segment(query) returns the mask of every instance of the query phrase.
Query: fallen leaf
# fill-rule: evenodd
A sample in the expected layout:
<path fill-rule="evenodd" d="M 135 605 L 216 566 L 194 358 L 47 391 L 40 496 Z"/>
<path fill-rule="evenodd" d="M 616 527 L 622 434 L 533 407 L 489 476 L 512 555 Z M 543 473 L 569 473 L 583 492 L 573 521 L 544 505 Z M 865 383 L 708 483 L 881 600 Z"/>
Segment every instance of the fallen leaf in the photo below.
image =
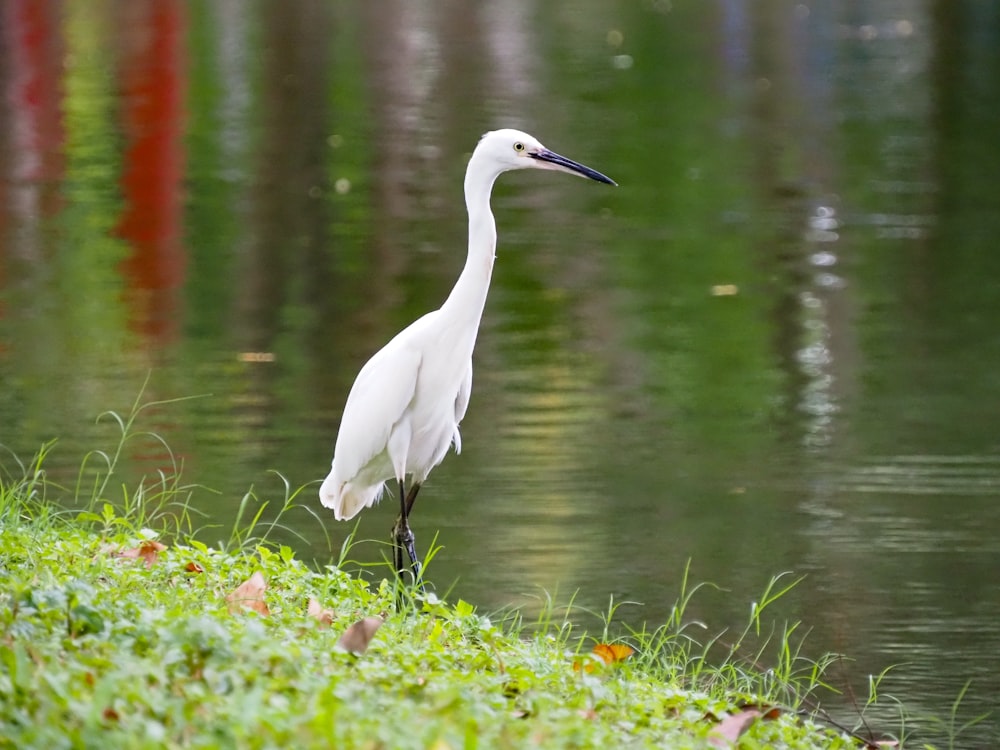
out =
<path fill-rule="evenodd" d="M 310 598 L 308 602 L 307 613 L 310 617 L 317 619 L 322 626 L 327 627 L 331 625 L 335 617 L 334 612 L 322 608 L 319 602 L 314 598 Z"/>
<path fill-rule="evenodd" d="M 759 711 L 762 720 L 774 720 L 778 718 L 785 712 L 782 707 L 765 704 L 755 703 L 742 703 L 737 707 L 742 711 L 751 709 Z"/>
<path fill-rule="evenodd" d="M 199 564 L 193 561 L 191 561 L 186 564 L 185 571 L 193 573 L 203 573 L 204 571 L 203 567 Z"/>
<path fill-rule="evenodd" d="M 709 732 L 708 738 L 710 743 L 716 747 L 725 748 L 734 745 L 738 742 L 739 738 L 753 723 L 761 714 L 757 709 L 747 709 L 727 716 L 720 721 L 718 725 Z"/>
<path fill-rule="evenodd" d="M 226 597 L 231 613 L 236 613 L 242 608 L 251 609 L 266 617 L 270 614 L 266 603 L 263 598 L 263 594 L 267 587 L 266 582 L 262 574 L 258 571 Z"/>
<path fill-rule="evenodd" d="M 166 545 L 153 540 L 147 540 L 140 543 L 139 547 L 122 551 L 117 555 L 122 558 L 141 559 L 144 561 L 147 568 L 151 568 L 157 561 L 159 552 L 167 549 Z"/>
<path fill-rule="evenodd" d="M 635 653 L 634 649 L 628 645 L 619 643 L 611 644 L 599 643 L 593 647 L 593 653 L 601 658 L 607 664 L 611 664 L 621 662 L 627 659 Z"/>
<path fill-rule="evenodd" d="M 627 659 L 636 652 L 633 648 L 625 644 L 617 643 L 613 644 L 599 643 L 594 646 L 591 653 L 595 656 L 599 657 L 602 662 L 609 665 L 621 662 Z M 595 665 L 594 661 L 583 662 L 576 660 L 573 665 L 574 672 L 582 669 L 589 673 L 594 671 Z"/>
<path fill-rule="evenodd" d="M 357 655 L 364 653 L 367 649 L 375 633 L 384 621 L 378 617 L 366 617 L 349 626 L 339 640 L 337 645 L 344 650 Z"/>

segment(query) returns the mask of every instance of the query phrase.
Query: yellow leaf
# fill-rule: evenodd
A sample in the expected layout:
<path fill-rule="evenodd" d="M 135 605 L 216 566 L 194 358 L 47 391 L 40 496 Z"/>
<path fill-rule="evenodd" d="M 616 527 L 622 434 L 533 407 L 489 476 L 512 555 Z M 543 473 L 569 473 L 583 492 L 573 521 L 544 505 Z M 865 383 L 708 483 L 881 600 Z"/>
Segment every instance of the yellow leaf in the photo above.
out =
<path fill-rule="evenodd" d="M 609 644 L 599 643 L 593 648 L 593 653 L 601 658 L 607 664 L 611 664 L 623 661 L 630 657 L 635 652 L 633 648 L 625 644 Z"/>
<path fill-rule="evenodd" d="M 594 646 L 592 653 L 593 655 L 599 657 L 604 663 L 609 665 L 621 662 L 627 659 L 636 652 L 633 648 L 625 644 L 618 643 L 614 644 L 599 643 Z M 582 664 L 580 660 L 576 660 L 573 665 L 574 672 L 582 669 L 589 673 L 594 671 L 596 665 L 594 661 Z"/>

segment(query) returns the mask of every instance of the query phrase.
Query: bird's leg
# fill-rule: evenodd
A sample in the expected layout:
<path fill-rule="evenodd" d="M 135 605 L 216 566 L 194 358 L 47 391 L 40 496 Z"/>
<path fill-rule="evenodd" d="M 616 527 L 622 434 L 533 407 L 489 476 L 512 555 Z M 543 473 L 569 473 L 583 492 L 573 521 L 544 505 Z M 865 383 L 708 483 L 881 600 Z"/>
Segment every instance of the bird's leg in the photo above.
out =
<path fill-rule="evenodd" d="M 415 536 L 409 526 L 408 517 L 420 485 L 416 483 L 412 484 L 408 495 L 404 490 L 403 480 L 399 480 L 400 512 L 393 528 L 394 554 L 394 564 L 398 576 L 402 579 L 405 565 L 403 556 L 404 549 L 410 560 L 413 580 L 416 585 L 421 586 L 421 566 L 415 551 Z"/>
<path fill-rule="evenodd" d="M 402 535 L 401 524 L 402 518 L 398 516 L 392 531 L 394 566 L 397 576 L 402 580 L 404 565 L 404 547 L 401 543 L 400 539 Z"/>
<path fill-rule="evenodd" d="M 423 592 L 424 588 L 422 577 L 422 567 L 420 562 L 417 557 L 414 545 L 414 535 L 408 524 L 408 519 L 420 487 L 420 483 L 414 482 L 410 487 L 406 497 L 404 522 L 406 531 L 408 533 L 407 550 L 412 566 L 414 584 L 419 591 Z"/>
<path fill-rule="evenodd" d="M 408 518 L 411 511 L 417 494 L 421 486 L 419 483 L 414 482 L 411 486 L 406 498 L 405 510 L 407 518 Z"/>

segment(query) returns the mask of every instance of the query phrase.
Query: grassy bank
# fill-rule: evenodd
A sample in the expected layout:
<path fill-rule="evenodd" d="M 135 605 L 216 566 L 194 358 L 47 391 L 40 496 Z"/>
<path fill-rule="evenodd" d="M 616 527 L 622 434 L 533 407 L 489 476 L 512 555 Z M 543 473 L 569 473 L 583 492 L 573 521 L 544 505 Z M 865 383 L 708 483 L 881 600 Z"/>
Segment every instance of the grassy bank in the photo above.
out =
<path fill-rule="evenodd" d="M 801 657 L 793 626 L 770 632 L 761 617 L 788 584 L 778 578 L 764 594 L 744 632 L 697 640 L 683 613 L 691 591 L 683 592 L 670 621 L 653 630 L 581 634 L 553 608 L 529 624 L 513 614 L 489 617 L 470 604 L 404 593 L 404 606 L 396 607 L 397 591 L 388 578 L 372 585 L 332 565 L 319 569 L 297 560 L 289 548 L 267 544 L 250 520 L 225 550 L 205 546 L 185 530 L 190 521 L 177 477 L 158 477 L 154 487 L 115 488 L 115 450 L 87 472 L 90 498 L 82 511 L 58 511 L 52 502 L 62 490 L 46 485 L 42 455 L 0 485 L 0 747 L 51 748 L 512 748 L 725 747 L 858 748 L 866 744 L 820 712 L 811 701 L 822 680 L 824 664 Z M 126 441 L 134 417 L 119 421 Z M 110 494 L 124 499 L 115 506 L 105 500 Z"/>

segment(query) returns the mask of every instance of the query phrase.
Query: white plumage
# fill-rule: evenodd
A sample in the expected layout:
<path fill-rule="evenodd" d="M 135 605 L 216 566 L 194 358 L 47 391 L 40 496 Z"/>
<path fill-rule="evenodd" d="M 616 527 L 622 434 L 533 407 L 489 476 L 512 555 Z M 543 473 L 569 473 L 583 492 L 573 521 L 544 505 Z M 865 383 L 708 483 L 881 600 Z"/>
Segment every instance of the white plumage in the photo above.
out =
<path fill-rule="evenodd" d="M 472 355 L 489 287 L 495 253 L 496 229 L 489 201 L 494 181 L 504 171 L 526 168 L 549 169 L 579 174 L 601 182 L 616 184 L 602 174 L 545 149 L 534 137 L 514 129 L 487 132 L 481 139 L 468 163 L 464 188 L 469 220 L 469 240 L 467 261 L 449 297 L 439 309 L 426 314 L 395 336 L 362 367 L 348 396 L 336 442 L 331 470 L 318 492 L 323 505 L 333 509 L 336 520 L 348 520 L 379 499 L 388 480 L 396 479 L 399 485 L 401 509 L 394 532 L 397 571 L 402 572 L 402 549 L 407 549 L 416 579 L 420 575 L 407 518 L 418 489 L 452 444 L 459 453 L 462 445 L 458 427 L 468 407 L 472 384 Z M 409 495 L 404 494 L 405 477 L 410 477 Z"/>
<path fill-rule="evenodd" d="M 472 381 L 471 351 L 476 337 L 466 335 L 464 342 L 449 336 L 444 327 L 435 323 L 443 311 L 437 310 L 424 316 L 396 336 L 364 365 L 350 391 L 338 435 L 331 470 L 319 491 L 323 505 L 333 508 L 336 520 L 347 520 L 378 500 L 388 480 L 411 475 L 415 483 L 422 483 L 432 468 L 440 463 L 452 442 L 460 453 L 461 441 L 458 427 L 468 405 Z"/>

